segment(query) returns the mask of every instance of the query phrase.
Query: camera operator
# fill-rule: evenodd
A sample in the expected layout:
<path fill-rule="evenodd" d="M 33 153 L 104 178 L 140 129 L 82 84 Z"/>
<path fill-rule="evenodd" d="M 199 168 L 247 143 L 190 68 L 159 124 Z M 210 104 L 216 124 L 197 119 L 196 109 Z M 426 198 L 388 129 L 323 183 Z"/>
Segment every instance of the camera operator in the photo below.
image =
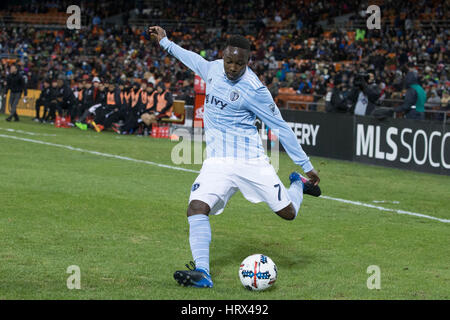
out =
<path fill-rule="evenodd" d="M 375 82 L 375 78 L 373 73 L 360 73 L 355 76 L 353 83 L 353 87 L 347 96 L 347 100 L 350 105 L 349 110 L 356 115 L 370 115 L 373 111 L 380 96 L 381 91 L 378 86 Z"/>

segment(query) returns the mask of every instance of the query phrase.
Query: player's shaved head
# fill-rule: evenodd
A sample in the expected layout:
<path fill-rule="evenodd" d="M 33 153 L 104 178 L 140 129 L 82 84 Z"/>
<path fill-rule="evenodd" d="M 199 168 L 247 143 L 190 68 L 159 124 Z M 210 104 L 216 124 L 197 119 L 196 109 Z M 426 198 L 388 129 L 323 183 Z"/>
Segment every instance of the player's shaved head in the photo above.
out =
<path fill-rule="evenodd" d="M 223 56 L 224 64 L 224 68 L 226 75 L 229 79 L 233 81 L 239 79 L 244 73 L 250 57 L 250 43 L 245 37 L 238 35 L 233 35 L 227 41 Z"/>

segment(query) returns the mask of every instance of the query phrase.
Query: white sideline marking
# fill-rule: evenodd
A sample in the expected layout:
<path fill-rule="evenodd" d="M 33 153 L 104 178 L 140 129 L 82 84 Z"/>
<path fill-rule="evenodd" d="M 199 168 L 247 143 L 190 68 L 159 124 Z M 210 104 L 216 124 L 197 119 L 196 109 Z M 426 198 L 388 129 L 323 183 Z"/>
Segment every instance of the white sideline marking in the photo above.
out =
<path fill-rule="evenodd" d="M 130 158 L 128 157 L 99 152 L 73 147 L 68 145 L 64 145 L 47 142 L 39 140 L 35 140 L 31 139 L 18 137 L 14 136 L 0 134 L 0 137 L 12 139 L 29 142 L 46 145 L 67 149 L 69 150 L 83 152 L 101 156 L 118 159 L 131 161 L 139 163 L 143 163 L 171 169 L 188 172 L 199 173 L 199 171 L 177 167 L 161 164 L 149 161 Z"/>
<path fill-rule="evenodd" d="M 20 130 L 9 128 L 0 128 L 0 130 L 2 130 L 10 132 L 14 132 L 21 133 L 34 136 L 40 136 L 38 135 L 45 136 L 58 136 L 55 134 L 51 134 L 41 133 L 31 132 Z"/>
<path fill-rule="evenodd" d="M 66 145 L 57 144 L 43 141 L 7 135 L 0 134 L 0 137 L 5 138 L 29 142 L 51 146 L 67 149 L 72 151 L 76 151 L 83 152 L 106 157 L 130 161 L 152 165 L 165 168 L 170 169 L 194 173 L 200 173 L 200 171 L 162 164 L 144 160 L 135 159 L 128 157 L 116 155 L 94 151 L 78 148 Z M 450 219 L 444 219 L 438 218 L 431 216 L 418 213 L 411 212 L 398 209 L 392 209 L 356 201 L 349 200 L 338 198 L 331 197 L 323 195 L 319 197 L 323 199 L 331 200 L 353 205 L 362 206 L 383 211 L 393 212 L 398 214 L 402 214 L 424 218 L 434 220 L 445 223 L 450 223 Z"/>
<path fill-rule="evenodd" d="M 394 212 L 399 214 L 403 214 L 420 217 L 435 220 L 446 223 L 450 223 L 450 219 L 444 219 L 438 218 L 431 216 L 418 213 L 411 212 L 398 209 L 392 209 L 374 205 L 360 202 L 358 201 L 354 201 L 338 198 L 331 197 L 323 195 L 319 197 L 322 198 L 336 201 L 345 203 L 350 204 L 376 209 L 383 211 Z"/>
<path fill-rule="evenodd" d="M 383 200 L 374 200 L 371 202 L 376 203 L 387 203 L 396 204 L 400 204 L 400 202 L 399 201 Z"/>

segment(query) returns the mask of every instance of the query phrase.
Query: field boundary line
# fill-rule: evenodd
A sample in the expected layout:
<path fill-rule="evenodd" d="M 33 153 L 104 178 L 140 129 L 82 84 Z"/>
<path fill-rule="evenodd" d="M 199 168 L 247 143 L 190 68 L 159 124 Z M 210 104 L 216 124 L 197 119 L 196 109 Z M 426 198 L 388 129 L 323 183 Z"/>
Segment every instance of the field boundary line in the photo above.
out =
<path fill-rule="evenodd" d="M 189 172 L 194 173 L 199 173 L 199 171 L 184 168 L 180 167 L 176 167 L 162 164 L 150 161 L 136 159 L 124 156 L 117 155 L 88 150 L 70 146 L 66 145 L 59 144 L 38 140 L 32 139 L 13 136 L 8 135 L 0 134 L 0 137 L 13 139 L 23 141 L 52 146 L 67 149 L 73 151 L 83 152 L 106 157 L 124 160 L 147 164 L 170 169 Z"/>
<path fill-rule="evenodd" d="M 58 136 L 55 134 L 40 133 L 34 132 L 26 131 L 18 129 L 6 128 L 4 128 L 0 127 L 0 130 L 3 130 L 8 132 L 19 133 L 35 136 Z"/>
<path fill-rule="evenodd" d="M 398 214 L 404 214 L 419 217 L 435 220 L 446 223 L 450 223 L 450 219 L 443 219 L 423 214 L 419 213 L 411 212 L 399 209 L 395 209 L 387 208 L 380 206 L 369 204 L 357 201 L 349 200 L 338 198 L 322 195 L 321 194 L 320 198 L 336 201 L 344 203 L 356 205 L 376 209 L 382 211 L 394 212 Z"/>
<path fill-rule="evenodd" d="M 200 171 L 175 166 L 167 165 L 145 160 L 141 160 L 128 157 L 94 151 L 75 147 L 38 140 L 8 135 L 0 134 L 0 137 L 10 139 L 57 147 L 73 151 L 82 152 L 105 157 L 147 164 L 164 168 L 193 173 L 200 173 Z M 349 204 L 375 209 L 382 211 L 391 212 L 423 218 L 429 219 L 445 223 L 450 223 L 450 219 L 443 219 L 419 213 L 411 212 L 399 209 L 393 209 L 361 202 L 322 195 L 319 198 Z"/>

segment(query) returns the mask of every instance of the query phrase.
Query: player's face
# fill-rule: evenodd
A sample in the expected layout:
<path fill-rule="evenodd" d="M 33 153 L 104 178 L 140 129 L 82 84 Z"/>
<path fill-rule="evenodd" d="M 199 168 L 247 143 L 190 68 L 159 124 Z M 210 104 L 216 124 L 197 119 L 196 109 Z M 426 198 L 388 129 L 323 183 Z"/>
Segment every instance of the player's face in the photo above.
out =
<path fill-rule="evenodd" d="M 228 46 L 224 51 L 223 59 L 224 61 L 224 67 L 225 73 L 228 79 L 234 81 L 241 77 L 244 73 L 249 60 L 249 51 L 241 48 L 233 47 Z"/>

